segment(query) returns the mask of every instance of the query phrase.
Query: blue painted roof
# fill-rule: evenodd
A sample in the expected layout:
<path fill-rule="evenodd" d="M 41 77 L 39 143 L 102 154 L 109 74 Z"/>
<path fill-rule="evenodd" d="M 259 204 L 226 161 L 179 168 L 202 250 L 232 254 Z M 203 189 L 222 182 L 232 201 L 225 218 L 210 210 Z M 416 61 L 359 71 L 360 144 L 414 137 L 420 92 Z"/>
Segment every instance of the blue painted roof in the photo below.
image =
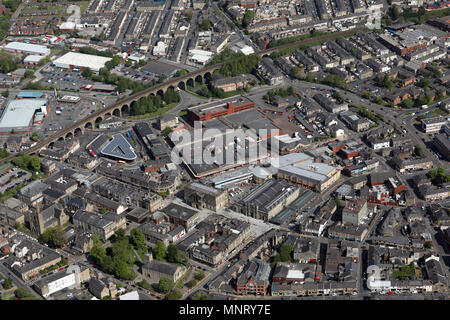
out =
<path fill-rule="evenodd" d="M 39 92 L 35 91 L 37 92 L 19 92 L 17 96 L 17 97 L 24 98 L 39 98 L 43 96 L 43 92 Z"/>

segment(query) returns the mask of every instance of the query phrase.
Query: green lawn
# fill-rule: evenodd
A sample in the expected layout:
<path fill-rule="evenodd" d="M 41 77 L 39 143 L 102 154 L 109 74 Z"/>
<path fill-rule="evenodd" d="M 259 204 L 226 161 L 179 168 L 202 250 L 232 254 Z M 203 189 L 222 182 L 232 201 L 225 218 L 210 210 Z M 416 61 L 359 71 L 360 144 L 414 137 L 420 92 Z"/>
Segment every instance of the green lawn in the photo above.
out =
<path fill-rule="evenodd" d="M 26 13 L 29 12 L 36 12 L 44 10 L 57 10 L 58 14 L 67 16 L 73 14 L 71 13 L 67 13 L 67 11 L 68 5 L 62 6 L 53 5 L 49 3 L 48 4 L 47 6 L 28 6 L 22 11 Z M 75 5 L 79 5 L 81 14 L 83 14 L 86 10 L 89 4 L 89 1 L 77 1 L 72 3 Z"/>
<path fill-rule="evenodd" d="M 77 5 L 81 6 L 80 7 L 81 14 L 83 14 L 86 10 L 89 4 L 89 1 L 79 1 L 81 2 L 77 2 Z"/>
<path fill-rule="evenodd" d="M 51 11 L 56 10 L 60 16 L 65 14 L 66 7 L 62 6 L 49 5 L 45 7 L 32 6 L 28 6 L 22 11 L 25 12 L 31 12 L 48 11 L 46 10 Z"/>
<path fill-rule="evenodd" d="M 170 104 L 165 107 L 161 108 L 154 112 L 136 116 L 131 116 L 128 118 L 135 120 L 139 120 L 144 119 L 151 118 L 162 115 L 174 107 L 178 105 L 179 104 L 175 102 Z"/>

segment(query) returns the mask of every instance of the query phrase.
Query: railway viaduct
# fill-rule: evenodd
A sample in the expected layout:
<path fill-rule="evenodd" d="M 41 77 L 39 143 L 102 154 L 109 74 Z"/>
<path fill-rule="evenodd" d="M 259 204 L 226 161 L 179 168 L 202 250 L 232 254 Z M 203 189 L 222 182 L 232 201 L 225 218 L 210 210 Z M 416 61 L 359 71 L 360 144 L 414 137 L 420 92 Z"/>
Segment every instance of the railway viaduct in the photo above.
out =
<path fill-rule="evenodd" d="M 172 88 L 172 89 L 179 88 L 183 90 L 188 86 L 194 86 L 195 82 L 202 83 L 211 77 L 214 71 L 219 70 L 224 63 L 220 63 L 209 66 L 179 77 L 171 79 L 166 82 L 145 89 L 128 97 L 123 98 L 112 105 L 96 111 L 86 117 L 75 122 L 71 125 L 60 130 L 44 140 L 40 141 L 33 147 L 25 151 L 24 154 L 36 154 L 41 150 L 47 148 L 56 141 L 68 139 L 83 133 L 87 130 L 94 128 L 97 123 L 99 123 L 108 116 L 113 115 L 121 117 L 125 113 L 129 113 L 132 105 L 142 98 L 152 95 L 163 94 L 167 89 Z M 319 41 L 328 39 L 331 35 L 325 35 L 305 40 L 299 41 L 257 52 L 260 57 L 267 56 L 274 52 L 304 44 L 313 43 Z M 347 36 L 354 34 L 356 30 L 351 30 L 343 32 L 333 33 L 333 35 Z M 12 155 L 5 158 L 0 161 L 2 163 L 12 160 L 16 156 Z M 365 30 L 363 28 L 358 30 Z"/>
<path fill-rule="evenodd" d="M 113 115 L 121 117 L 123 113 L 129 113 L 132 105 L 141 99 L 153 95 L 162 94 L 170 88 L 174 89 L 176 88 L 185 89 L 187 85 L 194 86 L 195 82 L 199 82 L 202 83 L 211 77 L 212 73 L 220 68 L 223 64 L 216 64 L 199 70 L 170 80 L 164 83 L 156 85 L 124 98 L 111 105 L 97 111 L 82 119 L 75 122 L 71 125 L 55 133 L 24 152 L 26 154 L 34 154 L 43 149 L 47 148 L 56 141 L 71 138 L 77 135 L 82 134 L 87 130 L 94 128 L 96 124 L 100 123 L 104 119 L 109 116 Z M 2 159 L 1 162 L 11 161 L 15 156 L 9 156 L 9 157 Z"/>

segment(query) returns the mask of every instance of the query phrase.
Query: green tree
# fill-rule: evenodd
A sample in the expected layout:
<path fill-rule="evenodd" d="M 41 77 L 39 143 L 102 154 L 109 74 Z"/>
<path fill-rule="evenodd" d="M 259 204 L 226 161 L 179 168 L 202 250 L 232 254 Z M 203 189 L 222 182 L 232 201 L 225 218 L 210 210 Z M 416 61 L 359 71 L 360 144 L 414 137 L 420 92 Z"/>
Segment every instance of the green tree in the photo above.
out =
<path fill-rule="evenodd" d="M 146 65 L 147 63 L 148 62 L 144 59 L 140 59 L 142 60 L 139 60 L 138 65 L 140 67 L 142 67 Z"/>
<path fill-rule="evenodd" d="M 178 290 L 174 289 L 176 290 L 172 290 L 167 296 L 166 299 L 169 300 L 178 300 L 182 297 L 182 293 Z"/>
<path fill-rule="evenodd" d="M 161 277 L 159 282 L 158 285 L 158 291 L 162 293 L 168 293 L 174 286 L 174 282 L 170 279 L 166 277 Z"/>
<path fill-rule="evenodd" d="M 211 22 L 210 20 L 206 18 L 207 19 L 203 19 L 202 21 L 202 25 L 201 23 L 202 27 L 206 30 L 209 30 L 211 27 Z"/>
<path fill-rule="evenodd" d="M 190 289 L 191 289 L 197 285 L 198 281 L 194 279 L 193 279 L 187 283 L 186 286 Z"/>
<path fill-rule="evenodd" d="M 24 76 L 24 78 L 32 78 L 34 75 L 34 71 L 30 70 L 26 70 L 28 71 L 25 71 Z"/>
<path fill-rule="evenodd" d="M 152 288 L 152 287 L 149 282 L 145 279 L 144 279 L 138 283 L 138 285 L 148 290 Z"/>
<path fill-rule="evenodd" d="M 125 229 L 122 228 L 120 229 L 115 232 L 115 239 L 117 242 L 122 240 L 125 239 L 126 239 L 126 233 Z"/>
<path fill-rule="evenodd" d="M 362 97 L 366 99 L 370 99 L 371 95 L 371 92 L 369 91 L 363 90 L 362 95 Z"/>
<path fill-rule="evenodd" d="M 292 261 L 292 257 L 291 254 L 293 250 L 292 246 L 289 244 L 283 244 L 280 249 L 280 255 L 281 261 L 285 262 L 290 261 Z"/>
<path fill-rule="evenodd" d="M 1 159 L 5 158 L 9 156 L 9 154 L 6 149 L 0 148 L 0 159 Z"/>
<path fill-rule="evenodd" d="M 153 248 L 153 255 L 155 259 L 160 260 L 164 260 L 166 256 L 166 248 L 163 242 L 162 241 L 158 241 L 156 244 L 155 248 Z"/>
<path fill-rule="evenodd" d="M 179 77 L 184 75 L 188 73 L 189 73 L 189 71 L 185 69 L 179 69 L 181 70 L 177 70 L 174 76 L 175 77 Z"/>
<path fill-rule="evenodd" d="M 442 167 L 437 168 L 439 169 L 429 171 L 427 175 L 431 179 L 432 183 L 436 185 L 440 185 L 444 183 L 450 182 L 450 174 L 447 174 L 444 168 Z"/>
<path fill-rule="evenodd" d="M 8 277 L 8 279 L 7 277 L 3 283 L 3 288 L 6 290 L 11 289 L 13 287 L 13 283 L 11 278 Z"/>
<path fill-rule="evenodd" d="M 5 52 L 0 52 L 0 70 L 4 73 L 8 73 L 13 71 L 17 69 L 18 65 L 18 63 L 16 59 L 11 55 Z"/>
<path fill-rule="evenodd" d="M 62 247 L 67 241 L 67 237 L 65 232 L 62 226 L 59 225 L 55 227 L 51 227 L 44 231 L 42 235 L 42 240 L 46 243 L 52 246 L 57 247 Z"/>
<path fill-rule="evenodd" d="M 125 92 L 129 87 L 129 83 L 128 83 L 127 79 L 123 78 L 120 78 L 117 85 L 117 89 L 119 93 Z"/>
<path fill-rule="evenodd" d="M 102 243 L 102 241 L 98 235 L 94 234 L 91 237 L 92 240 L 94 245 L 98 245 L 97 244 L 101 245 Z"/>
<path fill-rule="evenodd" d="M 197 293 L 190 299 L 195 300 L 210 300 L 210 298 L 205 292 L 201 291 Z"/>
<path fill-rule="evenodd" d="M 337 91 L 333 91 L 333 94 L 332 95 L 340 105 L 341 104 L 344 102 L 344 98 L 341 93 Z"/>
<path fill-rule="evenodd" d="M 165 127 L 162 132 L 163 135 L 165 136 L 169 136 L 173 131 L 174 130 L 170 127 Z"/>
<path fill-rule="evenodd" d="M 32 156 L 30 160 L 31 160 L 29 165 L 30 169 L 36 172 L 39 172 L 41 167 L 40 162 L 40 158 L 37 156 Z"/>
<path fill-rule="evenodd" d="M 41 82 L 36 81 L 34 82 L 30 82 L 26 84 L 23 88 L 25 90 L 42 90 L 46 89 L 39 83 Z"/>
<path fill-rule="evenodd" d="M 186 260 L 186 256 L 185 253 L 178 249 L 175 245 L 171 244 L 170 243 L 167 249 L 167 261 L 174 263 L 181 263 L 185 261 Z"/>
<path fill-rule="evenodd" d="M 97 265 L 102 266 L 104 265 L 105 259 L 107 255 L 106 254 L 106 249 L 103 247 L 97 244 L 95 244 L 92 248 L 90 252 L 90 255 L 94 260 Z"/>
<path fill-rule="evenodd" d="M 424 152 L 421 146 L 420 145 L 416 145 L 414 149 L 414 153 L 418 156 L 423 156 L 424 154 Z"/>
<path fill-rule="evenodd" d="M 20 287 L 16 289 L 14 293 L 16 297 L 22 300 L 36 300 L 38 299 L 27 290 L 27 289 L 23 287 Z"/>
<path fill-rule="evenodd" d="M 118 261 L 115 261 L 113 269 L 115 275 L 120 278 L 122 279 L 129 280 L 133 280 L 136 276 L 134 272 L 135 271 L 130 270 L 130 269 L 125 261 L 120 260 L 116 260 Z"/>
<path fill-rule="evenodd" d="M 414 101 L 410 98 L 406 98 L 408 99 L 403 100 L 401 104 L 404 108 L 412 108 L 414 105 Z"/>
<path fill-rule="evenodd" d="M 204 275 L 203 271 L 200 271 L 200 270 L 196 272 L 194 276 L 195 279 L 199 281 L 200 281 L 205 278 L 205 273 Z"/>
<path fill-rule="evenodd" d="M 424 88 L 425 88 L 425 89 L 429 87 L 430 85 L 431 84 L 429 79 L 425 78 L 421 78 L 420 82 L 419 80 L 419 85 Z"/>
<path fill-rule="evenodd" d="M 2 93 L 1 93 L 3 97 L 8 98 L 9 96 L 9 90 L 5 90 L 7 91 L 2 91 Z"/>
<path fill-rule="evenodd" d="M 86 78 L 90 78 L 92 76 L 92 72 L 90 68 L 89 67 L 85 67 L 82 72 L 82 76 Z"/>
<path fill-rule="evenodd" d="M 244 16 L 242 20 L 242 27 L 247 28 L 252 22 L 254 18 L 255 14 L 256 13 L 252 10 L 247 9 L 244 14 Z"/>
<path fill-rule="evenodd" d="M 392 13 L 394 20 L 396 20 L 400 17 L 401 13 L 399 7 L 397 5 L 393 5 L 392 8 Z"/>
<path fill-rule="evenodd" d="M 0 298 L 0 300 L 5 300 L 3 301 L 10 300 L 11 300 L 11 298 L 7 292 L 2 292 Z"/>
<path fill-rule="evenodd" d="M 303 77 L 305 72 L 305 69 L 296 66 L 292 68 L 290 74 L 293 78 L 299 79 Z"/>
<path fill-rule="evenodd" d="M 338 198 L 334 198 L 334 200 L 336 204 L 337 207 L 341 207 L 342 203 L 340 199 Z"/>
<path fill-rule="evenodd" d="M 383 75 L 385 76 L 380 79 L 381 75 L 377 78 L 381 80 L 379 80 L 379 84 L 383 87 L 388 88 L 386 89 L 391 90 L 393 86 L 393 82 L 392 81 L 388 75 Z"/>
<path fill-rule="evenodd" d="M 132 243 L 134 244 L 136 248 L 140 249 L 145 248 L 146 244 L 145 236 L 144 235 L 141 229 L 137 228 L 136 228 L 132 230 L 131 229 L 130 235 Z"/>

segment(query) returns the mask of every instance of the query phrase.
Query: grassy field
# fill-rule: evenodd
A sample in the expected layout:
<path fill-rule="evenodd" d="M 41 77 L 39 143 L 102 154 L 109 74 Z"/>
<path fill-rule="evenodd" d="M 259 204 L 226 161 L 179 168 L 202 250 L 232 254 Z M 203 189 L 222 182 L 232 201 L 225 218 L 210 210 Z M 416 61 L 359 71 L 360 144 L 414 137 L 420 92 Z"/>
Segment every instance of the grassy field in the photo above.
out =
<path fill-rule="evenodd" d="M 175 102 L 170 104 L 165 107 L 161 108 L 154 112 L 141 115 L 134 116 L 130 116 L 129 118 L 135 120 L 140 120 L 144 119 L 151 118 L 162 115 L 166 112 L 178 105 L 179 104 Z"/>
<path fill-rule="evenodd" d="M 80 10 L 82 14 L 85 12 L 89 4 L 89 1 L 79 1 L 81 2 L 77 2 L 77 6 L 78 5 L 80 6 Z"/>
<path fill-rule="evenodd" d="M 64 15 L 65 13 L 66 7 L 62 6 L 59 6 L 50 5 L 41 7 L 33 6 L 28 6 L 22 11 L 25 12 L 37 12 L 47 10 L 51 11 L 55 10 L 59 12 L 57 13 L 60 15 Z"/>
<path fill-rule="evenodd" d="M 35 6 L 28 6 L 22 11 L 25 12 L 35 12 L 45 10 L 57 10 L 59 15 L 69 16 L 73 13 L 67 13 L 67 10 L 68 6 L 63 6 L 51 5 L 50 3 L 46 6 L 39 6 L 41 7 Z M 80 9 L 82 15 L 86 10 L 89 4 L 89 1 L 77 1 L 72 4 L 77 5 L 81 8 Z"/>

